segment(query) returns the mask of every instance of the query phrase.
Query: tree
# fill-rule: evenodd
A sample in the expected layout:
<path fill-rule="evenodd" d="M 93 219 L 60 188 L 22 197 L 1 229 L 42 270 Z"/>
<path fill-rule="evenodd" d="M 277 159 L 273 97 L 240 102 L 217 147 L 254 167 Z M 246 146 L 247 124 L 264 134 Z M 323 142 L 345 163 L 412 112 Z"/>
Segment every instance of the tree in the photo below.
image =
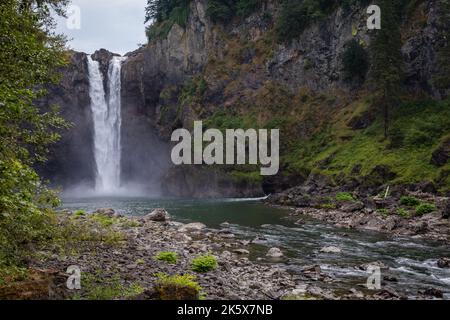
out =
<path fill-rule="evenodd" d="M 440 39 L 439 44 L 440 42 L 441 46 L 438 50 L 438 63 L 439 69 L 433 80 L 434 84 L 438 89 L 442 91 L 442 95 L 445 96 L 450 88 L 450 27 L 448 22 L 450 18 L 450 0 L 442 0 L 439 5 L 439 11 L 440 17 L 439 21 Z"/>
<path fill-rule="evenodd" d="M 367 53 L 363 47 L 358 41 L 353 39 L 346 44 L 346 49 L 343 55 L 343 65 L 345 80 L 348 81 L 352 81 L 354 80 L 360 83 L 364 82 L 369 66 L 368 56 Z"/>
<path fill-rule="evenodd" d="M 390 109 L 398 103 L 399 95 L 403 77 L 403 60 L 401 52 L 401 37 L 399 23 L 400 18 L 396 7 L 392 0 L 380 0 L 379 4 L 382 14 L 381 18 L 382 22 L 381 30 L 376 30 L 375 38 L 371 45 L 374 84 L 380 93 L 380 97 L 379 104 L 383 113 L 384 123 L 384 136 L 388 137 L 389 125 Z"/>
<path fill-rule="evenodd" d="M 26 245 L 48 236 L 52 209 L 59 203 L 54 193 L 46 187 L 33 168 L 36 163 L 45 160 L 48 145 L 58 140 L 57 130 L 66 127 L 65 121 L 59 117 L 55 108 L 51 107 L 46 110 L 40 110 L 32 103 L 47 92 L 43 89 L 45 85 L 58 80 L 58 70 L 66 61 L 64 39 L 52 34 L 52 20 L 50 14 L 51 8 L 61 12 L 66 1 L 48 0 L 31 1 L 27 0 L 2 0 L 0 7 L 0 41 L 2 50 L 0 52 L 0 266 L 17 262 Z"/>

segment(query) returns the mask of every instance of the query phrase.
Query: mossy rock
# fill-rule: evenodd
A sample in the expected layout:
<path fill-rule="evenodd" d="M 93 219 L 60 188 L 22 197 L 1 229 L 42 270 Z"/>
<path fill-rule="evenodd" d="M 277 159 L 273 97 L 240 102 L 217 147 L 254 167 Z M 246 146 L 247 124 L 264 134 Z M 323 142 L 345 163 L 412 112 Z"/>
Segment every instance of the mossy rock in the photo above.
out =
<path fill-rule="evenodd" d="M 155 286 L 155 290 L 154 294 L 155 299 L 160 300 L 199 300 L 200 296 L 199 292 L 196 288 L 173 283 L 171 284 L 165 283 L 163 284 L 159 284 Z"/>

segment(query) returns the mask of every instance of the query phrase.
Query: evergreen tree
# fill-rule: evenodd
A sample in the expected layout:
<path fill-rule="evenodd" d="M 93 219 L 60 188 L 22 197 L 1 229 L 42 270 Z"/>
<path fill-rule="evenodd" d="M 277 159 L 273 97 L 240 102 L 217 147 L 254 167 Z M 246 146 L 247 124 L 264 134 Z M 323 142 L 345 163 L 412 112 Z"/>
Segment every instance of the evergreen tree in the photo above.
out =
<path fill-rule="evenodd" d="M 399 23 L 400 18 L 395 3 L 391 0 L 380 0 L 378 3 L 381 9 L 381 30 L 376 30 L 375 37 L 371 45 L 373 68 L 373 74 L 375 85 L 381 96 L 379 101 L 379 105 L 383 113 L 384 121 L 384 129 L 385 137 L 388 137 L 389 123 L 389 119 L 390 109 L 395 106 L 398 102 L 403 76 L 403 60 L 401 52 L 401 37 Z"/>

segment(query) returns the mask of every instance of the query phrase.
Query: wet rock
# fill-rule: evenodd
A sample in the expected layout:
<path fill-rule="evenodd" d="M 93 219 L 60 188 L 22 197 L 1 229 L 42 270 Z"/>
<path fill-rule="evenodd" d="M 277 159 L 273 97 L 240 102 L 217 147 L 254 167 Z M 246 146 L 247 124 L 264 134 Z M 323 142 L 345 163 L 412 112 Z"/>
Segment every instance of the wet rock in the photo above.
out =
<path fill-rule="evenodd" d="M 341 210 L 345 212 L 354 212 L 362 210 L 364 207 L 364 203 L 360 202 L 347 202 L 342 205 Z"/>
<path fill-rule="evenodd" d="M 303 272 L 304 273 L 315 273 L 319 274 L 321 273 L 321 269 L 320 265 L 311 265 L 313 266 L 308 266 L 304 267 Z"/>
<path fill-rule="evenodd" d="M 447 199 L 443 207 L 442 216 L 443 219 L 447 219 L 450 218 L 450 199 Z"/>
<path fill-rule="evenodd" d="M 432 155 L 431 164 L 436 165 L 434 166 L 440 167 L 444 166 L 448 161 L 450 158 L 450 139 L 447 139 L 434 151 Z"/>
<path fill-rule="evenodd" d="M 206 229 L 206 225 L 202 223 L 196 222 L 195 223 L 191 223 L 183 225 L 183 226 L 178 229 L 179 232 L 196 232 Z"/>
<path fill-rule="evenodd" d="M 250 252 L 248 250 L 244 249 L 236 249 L 232 251 L 234 252 L 241 255 L 248 255 Z"/>
<path fill-rule="evenodd" d="M 325 253 L 332 253 L 337 254 L 342 252 L 343 251 L 339 248 L 334 246 L 327 246 L 329 247 L 325 247 L 320 250 L 320 252 Z"/>
<path fill-rule="evenodd" d="M 284 255 L 280 249 L 273 247 L 275 248 L 271 248 L 266 255 L 267 257 L 272 258 L 279 258 L 284 256 Z"/>
<path fill-rule="evenodd" d="M 170 219 L 170 216 L 166 210 L 164 209 L 158 208 L 160 209 L 156 209 L 152 212 L 144 217 L 147 221 L 148 220 L 159 222 L 164 222 Z"/>
<path fill-rule="evenodd" d="M 438 298 L 443 298 L 443 292 L 441 290 L 434 288 L 427 288 L 423 293 L 424 295 L 433 297 Z"/>
<path fill-rule="evenodd" d="M 109 217 L 111 217 L 115 216 L 115 210 L 111 208 L 100 208 L 95 211 L 94 214 L 98 214 L 105 215 Z"/>
<path fill-rule="evenodd" d="M 184 233 L 179 233 L 174 235 L 173 239 L 180 242 L 188 242 L 192 241 L 192 238 L 187 235 Z"/>
<path fill-rule="evenodd" d="M 450 268 L 450 258 L 440 258 L 437 262 L 438 267 L 441 268 Z"/>

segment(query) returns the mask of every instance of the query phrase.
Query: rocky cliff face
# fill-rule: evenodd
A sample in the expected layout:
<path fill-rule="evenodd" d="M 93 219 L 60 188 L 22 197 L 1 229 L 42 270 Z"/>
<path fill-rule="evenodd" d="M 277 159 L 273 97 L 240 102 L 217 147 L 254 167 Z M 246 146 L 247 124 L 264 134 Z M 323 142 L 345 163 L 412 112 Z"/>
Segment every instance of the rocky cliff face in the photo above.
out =
<path fill-rule="evenodd" d="M 38 103 L 44 108 L 53 105 L 59 105 L 62 117 L 72 124 L 71 129 L 62 131 L 61 134 L 62 138 L 59 143 L 51 148 L 49 155 L 49 160 L 45 167 L 39 169 L 44 178 L 49 179 L 53 185 L 65 187 L 76 185 L 81 185 L 93 187 L 96 167 L 93 151 L 93 129 L 92 116 L 90 108 L 89 83 L 86 55 L 82 53 L 74 52 L 70 52 L 71 58 L 70 63 L 62 72 L 62 78 L 59 84 L 49 87 L 47 97 Z"/>
<path fill-rule="evenodd" d="M 213 24 L 206 15 L 207 0 L 193 0 L 190 7 L 190 14 L 185 30 L 175 24 L 165 39 L 154 41 L 147 46 L 130 54 L 123 68 L 124 102 L 126 106 L 146 115 L 161 137 L 168 141 L 172 130 L 179 127 L 190 128 L 193 120 L 207 119 L 219 111 L 229 112 L 238 116 L 256 102 L 264 101 L 254 112 L 260 112 L 259 118 L 272 117 L 266 114 L 272 100 L 264 97 L 265 93 L 276 97 L 275 91 L 282 87 L 285 96 L 302 91 L 334 96 L 342 105 L 352 103 L 338 96 L 352 97 L 362 90 L 371 90 L 370 82 L 363 88 L 356 88 L 345 82 L 342 67 L 342 57 L 349 40 L 355 39 L 366 48 L 370 46 L 372 34 L 366 27 L 367 16 L 366 7 L 354 6 L 349 9 L 339 8 L 320 23 L 313 24 L 297 39 L 288 44 L 279 44 L 270 39 L 275 19 L 280 11 L 280 1 L 265 1 L 260 10 L 245 19 L 236 19 L 226 25 Z M 437 70 L 437 49 L 443 44 L 439 42 L 438 1 L 424 1 L 419 3 L 409 17 L 404 17 L 401 25 L 404 44 L 402 50 L 405 64 L 406 88 L 412 95 L 427 94 L 439 98 L 444 95 L 433 86 L 433 77 Z M 266 192 L 278 191 L 297 184 L 306 179 L 307 175 L 297 174 L 286 177 L 282 169 L 279 176 L 265 179 L 263 185 Z M 198 170 L 183 170 L 179 168 L 166 175 L 165 182 L 174 185 L 203 179 L 195 179 Z M 194 97 L 187 103 L 182 102 L 184 87 L 200 78 L 205 84 L 206 88 L 201 97 Z M 299 136 L 309 137 L 317 124 L 304 122 L 298 125 L 296 132 Z M 365 127 L 374 120 L 370 115 L 353 121 Z M 174 194 L 185 194 L 180 190 L 165 186 Z M 261 193 L 260 188 L 253 193 Z"/>
<path fill-rule="evenodd" d="M 280 11 L 279 1 L 273 0 L 265 1 L 260 10 L 245 19 L 235 19 L 227 25 L 213 24 L 206 14 L 207 0 L 192 0 L 186 29 L 175 24 L 164 39 L 157 40 L 129 54 L 122 68 L 122 150 L 123 182 L 138 181 L 143 184 L 156 186 L 169 196 L 256 196 L 289 188 L 303 182 L 310 172 L 285 173 L 289 168 L 281 168 L 280 175 L 257 182 L 232 179 L 226 170 L 219 171 L 197 166 L 175 167 L 170 165 L 170 136 L 173 130 L 180 127 L 191 128 L 193 120 L 208 119 L 221 111 L 238 117 L 250 114 L 260 122 L 269 123 L 277 113 L 277 108 L 284 109 L 285 118 L 291 103 L 314 96 L 321 101 L 311 103 L 318 110 L 312 115 L 304 110 L 292 110 L 292 116 L 304 113 L 309 121 L 299 121 L 293 131 L 297 137 L 309 137 L 320 124 L 343 106 L 347 106 L 363 92 L 372 90 L 369 80 L 364 87 L 355 87 L 345 82 L 341 61 L 348 42 L 354 38 L 366 48 L 370 45 L 372 34 L 366 27 L 366 7 L 353 6 L 349 9 L 339 8 L 320 22 L 312 24 L 300 37 L 287 44 L 280 44 L 272 39 L 274 23 Z M 89 111 L 87 73 L 83 54 L 75 54 L 71 65 L 64 74 L 62 85 L 52 91 L 50 100 L 61 104 L 67 118 L 78 125 L 66 135 L 58 150 L 74 150 L 63 155 L 57 151 L 46 173 L 53 177 L 72 177 L 68 180 L 90 180 L 94 169 L 92 155 L 87 156 L 88 161 L 81 165 L 76 154 L 88 152 L 92 147 L 92 129 Z M 408 17 L 404 17 L 401 24 L 406 78 L 406 88 L 412 95 L 427 94 L 440 99 L 448 93 L 437 90 L 433 84 L 433 77 L 438 69 L 437 52 L 442 45 L 439 35 L 438 1 L 420 1 Z M 103 74 L 107 74 L 107 63 L 113 54 L 101 49 L 93 57 L 100 61 Z M 353 120 L 352 129 L 366 128 L 374 119 L 365 115 Z M 86 173 L 80 176 L 71 169 L 78 166 Z M 329 159 L 324 159 L 323 167 Z"/>

